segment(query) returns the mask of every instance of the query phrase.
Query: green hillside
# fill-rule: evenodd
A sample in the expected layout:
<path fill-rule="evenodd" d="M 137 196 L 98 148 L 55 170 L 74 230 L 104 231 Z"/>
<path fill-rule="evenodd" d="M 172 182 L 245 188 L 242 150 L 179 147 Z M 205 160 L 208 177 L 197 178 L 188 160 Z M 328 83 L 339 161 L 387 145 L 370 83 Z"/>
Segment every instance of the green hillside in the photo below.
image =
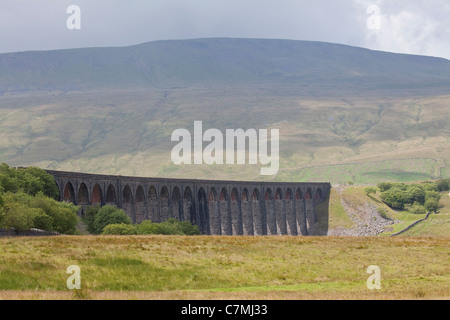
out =
<path fill-rule="evenodd" d="M 89 92 L 48 95 L 8 95 L 0 98 L 0 160 L 16 166 L 36 165 L 43 168 L 98 173 L 182 178 L 259 179 L 259 165 L 210 166 L 196 165 L 174 166 L 171 161 L 171 151 L 175 144 L 170 139 L 172 131 L 178 128 L 186 128 L 192 132 L 194 120 L 203 120 L 203 128 L 216 128 L 224 132 L 228 128 L 278 128 L 280 132 L 280 171 L 274 179 L 286 181 L 330 181 L 334 183 L 345 183 L 349 181 L 365 184 L 376 183 L 383 180 L 402 181 L 413 181 L 439 178 L 447 176 L 450 163 L 450 108 L 450 96 L 393 99 L 374 97 L 369 99 L 353 98 L 344 99 L 304 98 L 294 95 L 259 92 L 245 88 L 231 89 L 190 89 L 141 91 Z"/>
<path fill-rule="evenodd" d="M 14 166 L 36 165 L 43 168 L 111 174 L 184 178 L 233 179 L 241 180 L 328 181 L 341 184 L 352 181 L 363 185 L 385 180 L 412 181 L 449 177 L 450 172 L 450 61 L 443 59 L 386 53 L 327 43 L 279 40 L 233 39 L 200 39 L 180 41 L 162 41 L 122 48 L 98 48 L 0 54 L 0 135 L 0 160 Z M 260 166 L 239 165 L 225 166 L 190 165 L 176 166 L 171 161 L 171 150 L 177 144 L 170 141 L 173 130 L 183 128 L 192 131 L 195 120 L 202 120 L 204 129 L 280 129 L 280 169 L 276 177 L 260 177 Z"/>
<path fill-rule="evenodd" d="M 405 229 L 414 223 L 425 218 L 427 214 L 414 214 L 406 210 L 394 210 L 381 200 L 379 189 L 376 194 L 367 195 L 365 191 L 366 187 L 360 186 L 342 186 L 331 189 L 329 212 L 329 225 L 328 236 L 355 236 L 368 235 L 373 236 L 377 235 L 389 237 Z M 450 215 L 450 194 L 442 191 L 437 214 L 431 214 L 428 219 L 420 222 L 412 228 L 396 237 L 448 237 L 449 233 Z M 379 223 L 386 218 L 390 219 L 391 223 Z M 379 213 L 382 212 L 383 216 Z"/>

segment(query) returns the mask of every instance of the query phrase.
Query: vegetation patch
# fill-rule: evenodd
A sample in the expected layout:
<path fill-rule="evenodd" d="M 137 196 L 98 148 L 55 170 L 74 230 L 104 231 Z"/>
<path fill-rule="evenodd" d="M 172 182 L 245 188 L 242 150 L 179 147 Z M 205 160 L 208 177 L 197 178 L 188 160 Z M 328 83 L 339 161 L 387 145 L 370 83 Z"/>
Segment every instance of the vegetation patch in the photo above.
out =
<path fill-rule="evenodd" d="M 387 181 L 407 182 L 418 181 L 430 179 L 435 179 L 440 163 L 433 159 L 406 159 L 402 160 L 392 160 L 351 164 L 327 165 L 300 169 L 295 172 L 295 180 L 302 181 L 328 181 L 339 184 L 344 185 L 350 182 L 358 184 L 376 184 L 383 181 Z"/>
<path fill-rule="evenodd" d="M 188 221 L 179 221 L 173 218 L 171 218 L 166 221 L 159 223 L 154 223 L 148 219 L 138 224 L 132 225 L 131 219 L 126 214 L 123 210 L 110 205 L 102 206 L 90 206 L 86 208 L 83 220 L 86 223 L 88 231 L 93 234 L 114 235 L 199 235 L 200 233 L 198 226 L 192 224 Z"/>
<path fill-rule="evenodd" d="M 3 162 L 0 166 L 0 228 L 13 228 L 19 231 L 26 231 L 32 228 L 48 231 L 52 231 L 64 234 L 73 234 L 77 233 L 76 225 L 78 221 L 77 213 L 77 207 L 72 204 L 60 202 L 54 200 L 58 198 L 59 192 L 52 176 L 43 170 L 38 168 L 15 169 L 10 167 Z"/>
<path fill-rule="evenodd" d="M 372 299 L 380 295 L 387 299 L 398 298 L 413 298 L 448 299 L 450 295 L 450 278 L 445 264 L 450 250 L 447 238 L 383 238 L 288 237 L 150 236 L 64 236 L 66 237 L 0 239 L 0 247 L 6 251 L 0 262 L 0 297 L 7 297 L 8 292 L 47 292 L 66 297 L 69 290 L 65 287 L 68 276 L 65 271 L 69 265 L 78 265 L 81 270 L 81 285 L 86 299 L 108 293 L 117 298 L 121 295 L 138 298 L 148 296 L 174 298 L 212 297 L 225 299 L 238 294 L 251 294 L 262 299 L 270 299 L 279 295 L 284 296 L 288 291 L 291 298 L 326 297 L 343 298 L 350 296 Z M 369 275 L 365 272 L 370 265 L 379 265 L 382 273 L 382 290 L 375 292 L 367 289 L 366 282 Z"/>

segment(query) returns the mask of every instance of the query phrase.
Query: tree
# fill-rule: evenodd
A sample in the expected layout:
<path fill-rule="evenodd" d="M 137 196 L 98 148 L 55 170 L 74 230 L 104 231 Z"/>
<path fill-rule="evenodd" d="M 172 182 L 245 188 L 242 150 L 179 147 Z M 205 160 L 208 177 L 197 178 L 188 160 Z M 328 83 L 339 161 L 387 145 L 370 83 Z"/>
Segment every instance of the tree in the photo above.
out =
<path fill-rule="evenodd" d="M 101 205 L 95 205 L 91 206 L 88 206 L 84 212 L 83 222 L 86 224 L 87 228 L 87 230 L 91 233 L 96 233 L 96 230 L 94 226 L 95 218 L 97 214 L 101 207 L 99 206 Z"/>
<path fill-rule="evenodd" d="M 430 199 L 427 199 L 424 206 L 428 211 L 429 212 L 434 212 L 436 214 L 439 207 L 439 201 L 433 198 L 428 198 Z"/>
<path fill-rule="evenodd" d="M 42 209 L 45 213 L 47 215 L 53 219 L 52 227 L 53 231 L 64 234 L 74 234 L 76 231 L 76 225 L 78 221 L 77 211 L 77 207 L 71 203 L 59 202 L 53 199 L 47 197 L 41 193 L 38 193 L 36 196 L 31 198 L 30 203 L 30 207 Z"/>
<path fill-rule="evenodd" d="M 436 200 L 439 204 L 439 202 L 441 198 L 441 196 L 439 192 L 432 190 L 434 191 L 427 191 L 425 197 L 425 201 L 432 199 Z"/>
<path fill-rule="evenodd" d="M 20 231 L 25 231 L 31 229 L 34 225 L 34 221 L 37 216 L 45 214 L 42 209 L 32 208 L 28 207 L 27 205 L 15 202 L 12 202 L 5 205 L 5 212 L 2 221 L 2 226 L 4 227 L 13 228 Z"/>
<path fill-rule="evenodd" d="M 419 186 L 415 185 L 414 185 L 410 187 L 409 187 L 407 191 L 408 196 L 409 200 L 409 203 L 414 203 L 416 202 L 422 205 L 426 202 L 425 201 L 426 193 L 424 189 Z"/>
<path fill-rule="evenodd" d="M 44 170 L 36 167 L 27 167 L 29 168 L 19 169 L 17 172 L 20 181 L 20 185 L 24 192 L 33 196 L 40 192 L 49 197 L 57 200 L 59 196 L 59 191 L 57 186 L 53 177 Z"/>
<path fill-rule="evenodd" d="M 93 226 L 93 231 L 97 234 L 101 234 L 104 228 L 105 227 L 110 224 L 118 224 L 122 223 L 127 224 L 131 224 L 131 220 L 126 214 L 123 210 L 110 205 L 107 205 L 99 209 L 97 214 L 96 214 Z"/>
<path fill-rule="evenodd" d="M 6 163 L 1 163 L 0 166 L 0 188 L 2 192 L 9 192 L 14 193 L 19 191 L 19 181 L 16 174 L 16 171 L 8 166 Z"/>
<path fill-rule="evenodd" d="M 392 183 L 388 182 L 380 182 L 382 183 L 378 183 L 377 186 L 380 190 L 382 192 L 384 192 L 392 188 Z"/>
<path fill-rule="evenodd" d="M 401 210 L 403 210 L 407 201 L 406 202 L 406 197 L 404 192 L 403 191 L 398 189 L 393 188 L 381 193 L 381 199 L 389 206 L 394 209 Z"/>
<path fill-rule="evenodd" d="M 448 191 L 450 190 L 450 179 L 443 179 L 445 180 L 440 180 L 437 182 L 438 190 L 439 191 L 441 192 Z"/>
<path fill-rule="evenodd" d="M 6 163 L 0 163 L 0 191 L 5 192 L 17 193 L 17 192 L 21 191 L 33 196 L 40 192 L 51 198 L 57 200 L 59 196 L 59 192 L 53 177 L 44 170 L 36 167 L 20 168 L 18 169 L 9 167 Z"/>

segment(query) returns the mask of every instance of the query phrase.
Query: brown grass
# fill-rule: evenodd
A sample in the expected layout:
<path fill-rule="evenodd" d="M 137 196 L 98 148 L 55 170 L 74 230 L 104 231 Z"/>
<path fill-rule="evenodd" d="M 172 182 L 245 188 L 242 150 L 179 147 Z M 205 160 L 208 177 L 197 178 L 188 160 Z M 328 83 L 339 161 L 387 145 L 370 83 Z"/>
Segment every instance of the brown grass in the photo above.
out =
<path fill-rule="evenodd" d="M 450 276 L 448 271 L 449 239 L 445 237 L 435 238 L 363 238 L 311 237 L 232 237 L 204 236 L 192 237 L 170 236 L 70 236 L 45 238 L 14 238 L 0 239 L 2 258 L 0 262 L 0 299 L 215 299 L 276 299 L 287 300 L 310 299 L 450 299 Z M 82 289 L 78 292 L 70 291 L 66 288 L 67 266 L 77 264 L 82 270 Z M 368 265 L 379 265 L 382 271 L 382 289 L 378 291 L 369 291 L 366 286 L 368 276 L 366 272 Z"/>

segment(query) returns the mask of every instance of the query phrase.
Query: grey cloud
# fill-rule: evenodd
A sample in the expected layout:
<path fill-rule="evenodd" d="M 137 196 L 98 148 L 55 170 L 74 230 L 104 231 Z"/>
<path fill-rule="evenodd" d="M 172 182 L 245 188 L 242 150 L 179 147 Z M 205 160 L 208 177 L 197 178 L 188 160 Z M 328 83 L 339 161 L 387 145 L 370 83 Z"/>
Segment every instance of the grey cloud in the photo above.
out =
<path fill-rule="evenodd" d="M 1 0 L 0 5 L 0 47 L 0 52 L 100 46 L 125 46 L 155 40 L 218 37 L 273 38 L 325 41 L 366 47 L 388 51 L 404 50 L 408 53 L 419 53 L 444 56 L 448 49 L 448 21 L 449 6 L 446 0 L 433 0 L 412 5 L 406 0 L 345 0 L 339 1 L 319 0 L 313 1 L 297 0 L 105 0 Z M 418 39 L 416 46 L 407 46 L 387 36 L 395 28 L 398 37 L 405 37 L 410 40 L 419 29 L 406 25 L 407 19 L 402 22 L 398 15 L 406 10 L 426 21 L 433 20 L 433 27 L 424 39 Z M 364 25 L 367 18 L 366 6 L 373 3 L 379 4 L 386 16 L 386 21 L 393 20 L 387 29 L 378 35 L 371 34 Z M 66 9 L 71 3 L 81 7 L 82 30 L 71 31 L 66 28 L 65 22 L 67 18 Z"/>

